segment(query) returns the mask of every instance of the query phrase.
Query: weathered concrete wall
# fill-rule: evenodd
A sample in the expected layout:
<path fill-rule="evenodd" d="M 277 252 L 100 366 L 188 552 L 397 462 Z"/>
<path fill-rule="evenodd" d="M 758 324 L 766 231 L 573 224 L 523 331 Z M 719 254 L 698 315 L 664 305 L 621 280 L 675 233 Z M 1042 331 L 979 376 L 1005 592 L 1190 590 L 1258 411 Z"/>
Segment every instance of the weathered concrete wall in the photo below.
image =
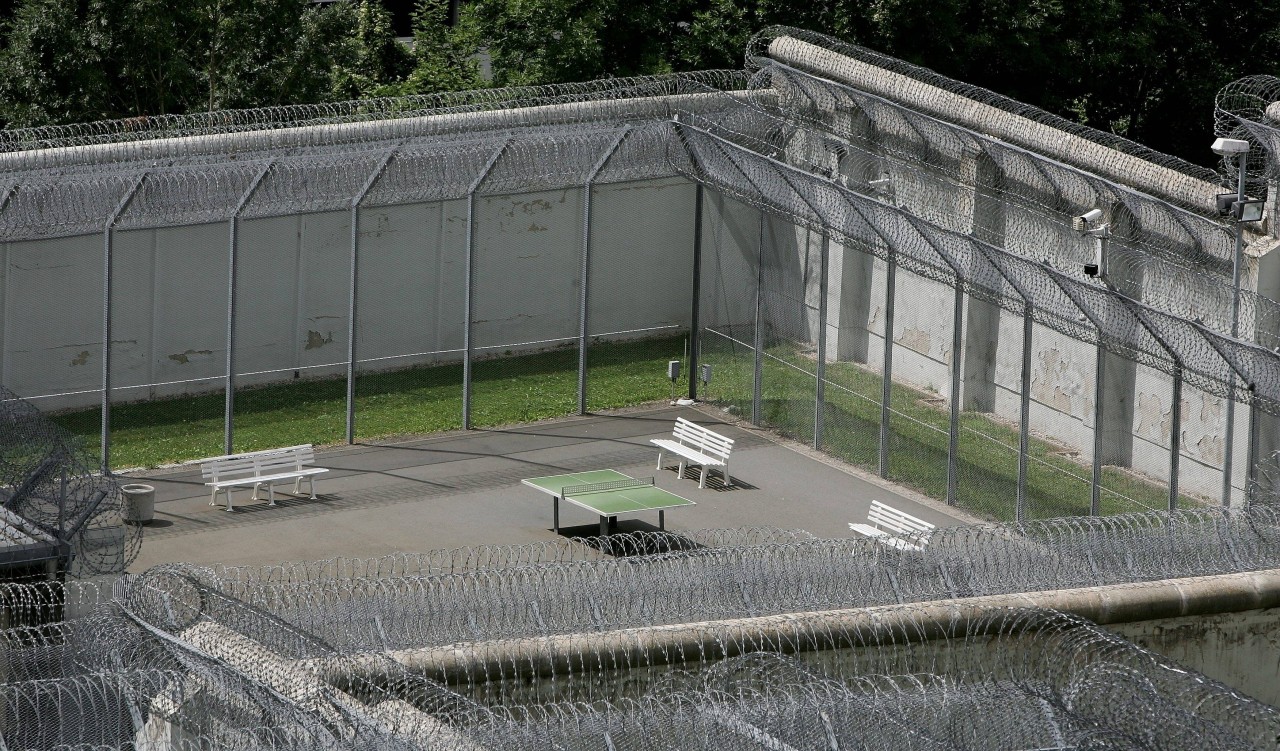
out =
<path fill-rule="evenodd" d="M 112 399 L 124 401 L 221 389 L 225 378 L 230 227 L 225 223 L 148 230 L 116 231 L 113 242 Z M 237 384 L 345 374 L 348 351 L 351 263 L 350 211 L 340 211 L 240 221 L 238 233 L 235 347 Z M 462 359 L 465 286 L 466 204 L 465 200 L 360 209 L 356 352 L 361 372 Z M 0 244 L 1 303 L 0 381 L 46 410 L 97 405 L 102 381 L 103 235 Z M 551 346 L 578 336 L 583 219 L 582 188 L 527 194 L 476 199 L 474 335 L 478 356 Z M 590 326 L 593 335 L 656 333 L 690 324 L 694 186 L 680 178 L 595 186 L 592 223 L 593 256 Z"/>
<path fill-rule="evenodd" d="M 1258 700 L 1274 706 L 1280 706 L 1280 608 L 1255 610 L 1110 624 L 1107 629 L 1137 644 L 1206 675 Z"/>

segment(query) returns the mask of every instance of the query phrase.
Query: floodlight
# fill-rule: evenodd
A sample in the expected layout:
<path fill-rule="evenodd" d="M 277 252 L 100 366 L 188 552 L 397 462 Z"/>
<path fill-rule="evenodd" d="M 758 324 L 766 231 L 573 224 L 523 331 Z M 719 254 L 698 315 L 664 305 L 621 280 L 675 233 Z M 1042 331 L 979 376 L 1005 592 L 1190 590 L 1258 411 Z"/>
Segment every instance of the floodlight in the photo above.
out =
<path fill-rule="evenodd" d="M 1239 222 L 1256 222 L 1261 220 L 1264 209 L 1265 201 L 1261 199 L 1249 199 L 1242 201 L 1237 201 L 1232 204 L 1231 211 L 1231 215 Z"/>
<path fill-rule="evenodd" d="M 1250 151 L 1251 146 L 1249 142 L 1244 140 L 1224 138 L 1216 138 L 1210 149 L 1215 153 L 1223 156 L 1243 154 Z"/>

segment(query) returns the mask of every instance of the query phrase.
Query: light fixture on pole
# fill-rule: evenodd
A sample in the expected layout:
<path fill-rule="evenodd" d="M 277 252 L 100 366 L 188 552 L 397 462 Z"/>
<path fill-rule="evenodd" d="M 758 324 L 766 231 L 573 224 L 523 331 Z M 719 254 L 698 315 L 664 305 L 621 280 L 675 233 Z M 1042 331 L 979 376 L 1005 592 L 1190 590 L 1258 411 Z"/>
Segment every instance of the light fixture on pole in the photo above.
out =
<path fill-rule="evenodd" d="M 1230 335 L 1234 340 L 1238 335 L 1241 267 L 1243 252 L 1243 223 L 1258 221 L 1262 218 L 1262 201 L 1247 199 L 1245 193 L 1247 174 L 1247 160 L 1251 145 L 1248 141 L 1228 138 L 1216 138 L 1211 147 L 1212 151 L 1221 156 L 1235 158 L 1238 170 L 1236 193 L 1217 196 L 1216 207 L 1220 213 L 1228 214 L 1234 219 L 1234 249 L 1232 261 L 1232 293 Z M 1234 375 L 1231 375 L 1227 403 L 1224 454 L 1222 503 L 1226 506 L 1230 506 L 1234 428 Z"/>
<path fill-rule="evenodd" d="M 1072 221 L 1072 227 L 1076 232 L 1093 237 L 1096 242 L 1094 255 L 1091 262 L 1086 262 L 1083 266 L 1083 271 L 1087 276 L 1100 278 L 1105 280 L 1107 268 L 1107 241 L 1111 234 L 1109 223 L 1101 223 L 1104 213 L 1101 209 L 1094 208 L 1081 215 L 1074 217 Z"/>

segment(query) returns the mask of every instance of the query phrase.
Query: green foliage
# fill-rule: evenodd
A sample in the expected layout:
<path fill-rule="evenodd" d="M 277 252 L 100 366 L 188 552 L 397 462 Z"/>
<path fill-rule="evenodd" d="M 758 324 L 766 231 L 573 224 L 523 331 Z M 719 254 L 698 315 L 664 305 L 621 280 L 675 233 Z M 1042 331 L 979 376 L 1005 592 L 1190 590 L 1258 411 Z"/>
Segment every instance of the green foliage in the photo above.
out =
<path fill-rule="evenodd" d="M 354 0 L 315 8 L 305 0 L 91 0 L 75 3 L 60 0 L 23 0 L 2 30 L 6 42 L 0 49 L 0 118 L 11 128 L 107 119 L 310 102 L 375 95 L 407 72 L 408 55 L 393 37 L 386 12 L 376 0 Z"/>
<path fill-rule="evenodd" d="M 428 94 L 482 88 L 487 84 L 481 74 L 478 56 L 480 45 L 476 15 L 468 8 L 463 8 L 457 26 L 448 26 L 449 0 L 420 0 L 414 15 L 414 43 L 412 57 L 413 69 L 399 90 L 405 94 Z"/>

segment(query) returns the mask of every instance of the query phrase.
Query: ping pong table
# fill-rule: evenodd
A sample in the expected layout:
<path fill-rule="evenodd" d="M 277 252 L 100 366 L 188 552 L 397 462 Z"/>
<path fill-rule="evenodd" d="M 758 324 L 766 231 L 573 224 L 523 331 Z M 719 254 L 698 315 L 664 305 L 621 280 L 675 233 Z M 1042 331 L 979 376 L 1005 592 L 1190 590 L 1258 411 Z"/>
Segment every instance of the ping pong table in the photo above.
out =
<path fill-rule="evenodd" d="M 655 486 L 652 477 L 637 479 L 611 469 L 554 475 L 521 480 L 523 484 L 553 496 L 553 530 L 559 534 L 560 503 L 561 499 L 599 515 L 601 535 L 607 535 L 611 524 L 616 525 L 616 517 L 620 514 L 657 510 L 659 515 L 659 529 L 665 529 L 665 509 L 695 505 L 692 501 Z"/>

